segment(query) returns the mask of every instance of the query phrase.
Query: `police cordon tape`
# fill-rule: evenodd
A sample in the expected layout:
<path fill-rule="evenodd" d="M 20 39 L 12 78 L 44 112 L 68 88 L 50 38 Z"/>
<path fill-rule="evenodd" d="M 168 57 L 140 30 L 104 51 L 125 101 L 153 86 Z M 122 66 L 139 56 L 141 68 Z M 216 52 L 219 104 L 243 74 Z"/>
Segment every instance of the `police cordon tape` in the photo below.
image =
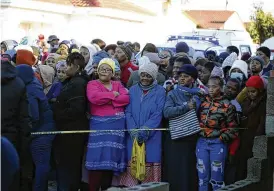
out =
<path fill-rule="evenodd" d="M 172 129 L 168 128 L 157 128 L 151 129 L 147 128 L 149 129 L 138 129 L 130 130 L 126 129 L 122 130 L 86 130 L 68 131 L 52 131 L 36 132 L 32 132 L 31 135 L 46 135 L 63 134 L 83 134 L 88 133 L 105 132 L 122 132 L 139 131 L 169 131 Z M 233 128 L 236 129 L 243 130 L 248 128 Z M 201 128 L 201 130 L 204 129 L 208 129 L 206 128 Z"/>

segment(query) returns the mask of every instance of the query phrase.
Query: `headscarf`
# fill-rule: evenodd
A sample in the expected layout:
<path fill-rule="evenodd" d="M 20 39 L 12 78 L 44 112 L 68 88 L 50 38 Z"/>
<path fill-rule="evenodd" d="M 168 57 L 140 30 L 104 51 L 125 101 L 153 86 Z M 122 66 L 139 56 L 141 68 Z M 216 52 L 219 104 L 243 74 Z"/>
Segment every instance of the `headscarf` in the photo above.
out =
<path fill-rule="evenodd" d="M 59 61 L 56 66 L 56 70 L 60 69 L 62 67 L 66 67 L 67 65 L 66 61 L 62 60 L 63 61 Z"/>
<path fill-rule="evenodd" d="M 47 65 L 38 65 L 38 70 L 41 76 L 43 82 L 44 88 L 44 93 L 47 94 L 51 87 L 54 81 L 55 74 L 55 70 L 51 67 Z"/>
<path fill-rule="evenodd" d="M 91 64 L 99 64 L 102 59 L 106 58 L 110 58 L 109 54 L 104 50 L 100 50 L 102 51 L 99 51 L 93 55 L 93 63 Z"/>
<path fill-rule="evenodd" d="M 93 62 L 93 58 L 94 54 L 95 54 L 99 51 L 93 44 L 91 45 L 83 46 L 80 48 L 84 48 L 88 49 L 90 56 L 90 58 L 86 66 L 85 65 L 85 69 L 88 75 L 91 75 L 93 71 L 93 67 L 92 66 Z"/>

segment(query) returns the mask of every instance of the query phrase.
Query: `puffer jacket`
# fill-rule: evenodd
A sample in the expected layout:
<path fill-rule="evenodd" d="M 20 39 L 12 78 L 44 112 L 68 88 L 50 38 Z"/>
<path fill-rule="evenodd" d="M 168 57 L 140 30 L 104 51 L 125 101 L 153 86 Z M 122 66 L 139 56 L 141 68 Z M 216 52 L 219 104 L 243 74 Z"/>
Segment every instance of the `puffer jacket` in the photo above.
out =
<path fill-rule="evenodd" d="M 200 110 L 200 125 L 202 129 L 200 133 L 201 136 L 207 138 L 217 138 L 219 137 L 222 141 L 226 142 L 230 142 L 238 136 L 238 131 L 234 128 L 237 128 L 236 111 L 235 107 L 231 104 L 229 100 L 222 98 L 224 97 L 215 98 L 214 100 L 207 96 L 202 102 Z"/>

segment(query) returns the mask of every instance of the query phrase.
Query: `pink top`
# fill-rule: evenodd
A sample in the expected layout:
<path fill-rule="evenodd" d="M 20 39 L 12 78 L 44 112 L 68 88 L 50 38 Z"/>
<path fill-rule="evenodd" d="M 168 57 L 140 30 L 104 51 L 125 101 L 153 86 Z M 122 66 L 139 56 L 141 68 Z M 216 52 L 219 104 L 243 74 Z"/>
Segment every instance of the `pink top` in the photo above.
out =
<path fill-rule="evenodd" d="M 101 82 L 97 80 L 93 80 L 88 83 L 87 88 L 87 97 L 90 103 L 90 109 L 91 115 L 100 116 L 110 116 L 118 114 L 125 111 L 125 106 L 129 104 L 129 96 L 128 91 L 127 89 L 123 87 L 121 83 L 117 81 L 111 81 L 112 87 L 112 89 L 110 90 L 104 87 L 104 86 Z M 119 96 L 115 97 L 113 91 L 119 92 Z"/>

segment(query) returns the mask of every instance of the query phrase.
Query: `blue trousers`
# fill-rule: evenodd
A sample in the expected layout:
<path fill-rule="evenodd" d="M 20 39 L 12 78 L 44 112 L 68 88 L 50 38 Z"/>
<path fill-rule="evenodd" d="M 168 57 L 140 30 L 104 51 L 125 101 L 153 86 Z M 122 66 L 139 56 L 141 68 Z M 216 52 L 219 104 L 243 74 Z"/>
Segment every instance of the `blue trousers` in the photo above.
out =
<path fill-rule="evenodd" d="M 47 136 L 42 136 L 33 140 L 31 144 L 31 150 L 33 161 L 35 165 L 35 177 L 34 182 L 33 191 L 43 191 L 48 190 L 48 178 L 51 167 L 50 164 L 51 153 L 52 143 L 52 139 L 48 137 Z"/>
<path fill-rule="evenodd" d="M 224 174 L 225 164 L 227 153 L 227 145 L 224 143 L 218 138 L 199 138 L 197 144 L 196 148 L 197 166 L 199 182 L 199 191 L 208 191 L 209 189 L 209 184 L 210 182 L 214 191 L 219 189 L 225 186 L 224 181 Z"/>

